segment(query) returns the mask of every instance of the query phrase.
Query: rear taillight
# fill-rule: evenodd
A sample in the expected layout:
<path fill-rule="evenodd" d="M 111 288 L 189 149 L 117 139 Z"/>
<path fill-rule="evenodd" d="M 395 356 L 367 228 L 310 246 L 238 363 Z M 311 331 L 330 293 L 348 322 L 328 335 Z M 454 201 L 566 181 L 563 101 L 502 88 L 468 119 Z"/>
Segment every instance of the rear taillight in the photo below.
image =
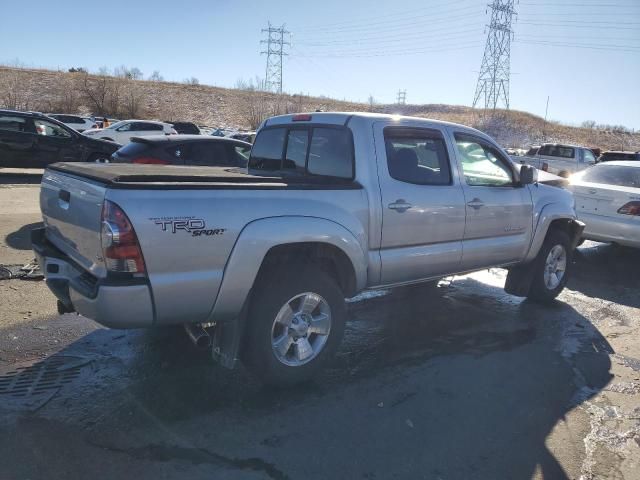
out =
<path fill-rule="evenodd" d="M 624 205 L 619 209 L 618 208 L 617 213 L 628 215 L 636 216 L 640 216 L 640 201 L 631 201 Z"/>
<path fill-rule="evenodd" d="M 168 165 L 170 162 L 161 159 L 150 157 L 140 157 L 133 160 L 132 163 L 137 164 L 151 164 L 164 165 Z"/>
<path fill-rule="evenodd" d="M 122 209 L 115 203 L 105 200 L 102 211 L 101 241 L 105 263 L 107 270 L 111 272 L 140 273 L 144 274 L 146 270 L 140 246 L 135 232 L 128 218 Z"/>

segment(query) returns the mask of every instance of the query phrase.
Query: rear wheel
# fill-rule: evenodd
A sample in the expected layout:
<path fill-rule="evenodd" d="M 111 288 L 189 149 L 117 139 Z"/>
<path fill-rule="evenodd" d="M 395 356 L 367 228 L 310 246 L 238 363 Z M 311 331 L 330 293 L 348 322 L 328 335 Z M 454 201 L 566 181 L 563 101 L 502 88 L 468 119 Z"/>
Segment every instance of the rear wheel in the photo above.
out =
<path fill-rule="evenodd" d="M 260 281 L 250 307 L 244 356 L 250 369 L 265 383 L 281 385 L 293 384 L 309 380 L 330 360 L 340 344 L 344 330 L 346 311 L 343 293 L 331 276 L 318 267 L 301 266 L 273 272 L 265 276 Z"/>
<path fill-rule="evenodd" d="M 95 153 L 91 155 L 90 155 L 88 159 L 89 162 L 100 163 L 109 163 L 110 161 L 110 156 L 106 154 L 100 153 Z"/>
<path fill-rule="evenodd" d="M 555 299 L 564 288 L 568 279 L 568 274 L 570 269 L 572 258 L 571 242 L 569 237 L 565 232 L 558 230 L 551 230 L 548 234 L 536 258 L 533 263 L 534 273 L 533 279 L 529 293 L 528 298 L 541 302 L 550 302 Z"/>

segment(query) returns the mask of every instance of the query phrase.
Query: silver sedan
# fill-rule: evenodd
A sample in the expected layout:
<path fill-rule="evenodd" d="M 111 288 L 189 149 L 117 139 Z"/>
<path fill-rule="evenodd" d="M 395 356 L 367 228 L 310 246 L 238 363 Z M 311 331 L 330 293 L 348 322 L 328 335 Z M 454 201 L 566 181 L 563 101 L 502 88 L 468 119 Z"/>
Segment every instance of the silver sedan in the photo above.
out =
<path fill-rule="evenodd" d="M 573 191 L 576 203 L 576 211 L 579 219 L 586 224 L 583 234 L 583 238 L 602 242 L 612 242 L 626 246 L 640 248 L 640 161 L 613 161 L 598 164 L 571 177 L 569 188 Z"/>

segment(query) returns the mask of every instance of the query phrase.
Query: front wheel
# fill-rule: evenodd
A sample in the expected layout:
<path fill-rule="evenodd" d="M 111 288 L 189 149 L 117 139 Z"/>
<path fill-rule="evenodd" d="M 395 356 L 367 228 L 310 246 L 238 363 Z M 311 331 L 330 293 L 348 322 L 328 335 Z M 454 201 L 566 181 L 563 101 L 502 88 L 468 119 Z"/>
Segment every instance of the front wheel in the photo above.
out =
<path fill-rule="evenodd" d="M 250 306 L 244 357 L 249 368 L 265 383 L 283 385 L 299 383 L 310 379 L 329 361 L 339 346 L 343 335 L 346 317 L 344 295 L 334 279 L 320 268 L 303 266 L 278 271 L 264 276 L 260 281 Z"/>
<path fill-rule="evenodd" d="M 560 293 L 564 288 L 568 279 L 568 275 L 571 265 L 572 257 L 571 242 L 569 237 L 565 232 L 558 230 L 552 230 L 548 234 L 532 266 L 534 273 L 533 279 L 529 293 L 527 297 L 538 302 L 547 303 L 553 301 Z"/>

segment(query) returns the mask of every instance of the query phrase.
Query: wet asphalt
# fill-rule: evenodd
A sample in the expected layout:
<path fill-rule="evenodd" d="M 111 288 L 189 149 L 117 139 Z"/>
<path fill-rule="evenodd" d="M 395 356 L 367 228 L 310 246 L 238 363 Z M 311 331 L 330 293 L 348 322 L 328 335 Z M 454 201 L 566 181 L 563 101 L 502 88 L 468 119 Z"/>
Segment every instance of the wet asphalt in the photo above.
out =
<path fill-rule="evenodd" d="M 348 301 L 349 320 L 342 346 L 332 364 L 314 382 L 290 389 L 266 388 L 241 367 L 231 372 L 212 363 L 207 352 L 197 351 L 179 328 L 122 331 L 105 329 L 76 314 L 56 315 L 54 301 L 39 282 L 0 280 L 0 402 L 0 479 L 103 478 L 275 479 L 324 478 L 491 479 L 640 478 L 640 349 L 637 335 L 640 330 L 640 251 L 587 242 L 578 252 L 569 286 L 553 306 L 541 306 L 503 293 L 505 271 L 498 269 L 445 279 L 436 288 L 410 287 L 369 293 Z M 29 291 L 34 293 L 34 307 L 7 305 L 12 302 L 28 302 Z M 14 224 L 0 232 L 5 239 L 22 227 Z M 24 226 L 38 220 L 25 215 Z"/>

